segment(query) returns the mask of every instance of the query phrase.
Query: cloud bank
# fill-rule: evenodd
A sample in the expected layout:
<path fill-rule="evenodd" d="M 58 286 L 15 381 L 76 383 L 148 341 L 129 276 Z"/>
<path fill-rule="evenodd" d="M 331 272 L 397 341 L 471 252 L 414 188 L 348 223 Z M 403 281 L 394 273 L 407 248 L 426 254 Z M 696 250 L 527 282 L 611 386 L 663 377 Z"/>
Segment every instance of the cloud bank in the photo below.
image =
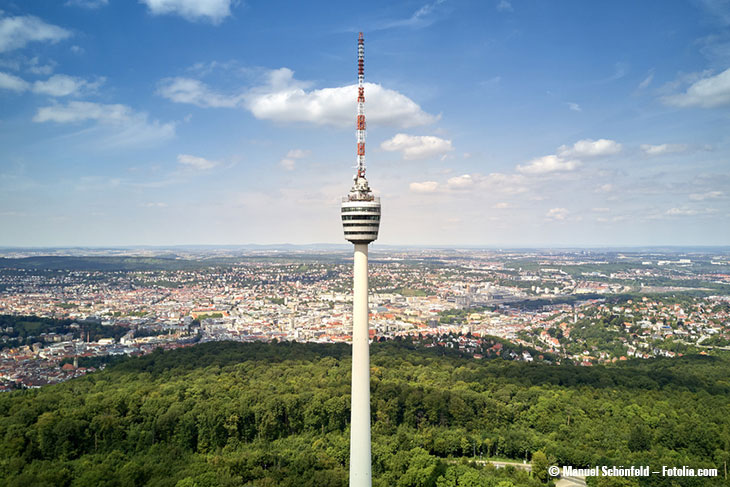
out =
<path fill-rule="evenodd" d="M 284 123 L 295 122 L 346 127 L 351 125 L 356 106 L 356 85 L 318 89 L 309 89 L 309 83 L 296 80 L 288 67 L 269 71 L 264 84 L 238 93 L 226 94 L 215 91 L 199 80 L 181 77 L 163 79 L 158 86 L 158 94 L 174 102 L 191 104 L 202 107 L 239 107 L 249 110 L 256 118 Z M 434 123 L 439 118 L 423 111 L 418 104 L 402 94 L 373 83 L 365 83 L 367 119 L 379 125 L 406 128 Z"/>

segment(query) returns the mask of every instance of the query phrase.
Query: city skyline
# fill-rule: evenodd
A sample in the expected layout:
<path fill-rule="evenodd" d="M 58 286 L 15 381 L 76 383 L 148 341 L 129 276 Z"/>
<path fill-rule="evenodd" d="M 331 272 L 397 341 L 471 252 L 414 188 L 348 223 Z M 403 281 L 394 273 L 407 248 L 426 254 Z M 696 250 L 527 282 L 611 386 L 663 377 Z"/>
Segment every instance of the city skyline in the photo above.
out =
<path fill-rule="evenodd" d="M 352 37 L 361 29 L 368 38 L 368 163 L 378 195 L 388 199 L 387 217 L 383 222 L 383 245 L 458 245 L 484 247 L 722 245 L 730 243 L 728 226 L 730 66 L 730 6 L 722 1 L 585 4 L 573 1 L 549 6 L 535 2 L 408 2 L 394 7 L 381 1 L 367 6 L 262 5 L 227 0 L 118 2 L 103 0 L 71 0 L 4 6 L 0 14 L 0 224 L 4 229 L 0 246 L 78 246 L 317 243 L 344 243 L 337 217 L 343 182 L 353 174 L 354 53 Z"/>

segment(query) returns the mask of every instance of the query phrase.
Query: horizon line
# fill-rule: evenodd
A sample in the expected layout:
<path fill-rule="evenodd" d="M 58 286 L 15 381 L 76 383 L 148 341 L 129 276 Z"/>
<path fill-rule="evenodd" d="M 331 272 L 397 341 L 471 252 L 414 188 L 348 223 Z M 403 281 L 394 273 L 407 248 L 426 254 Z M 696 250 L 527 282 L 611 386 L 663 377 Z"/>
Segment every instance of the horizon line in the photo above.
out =
<path fill-rule="evenodd" d="M 493 244 L 380 244 L 373 243 L 373 247 L 387 248 L 438 249 L 477 249 L 500 250 L 525 250 L 600 249 L 604 250 L 617 249 L 647 249 L 668 248 L 685 249 L 689 248 L 712 249 L 725 249 L 730 250 L 730 244 L 541 244 L 535 245 L 507 244 L 503 245 Z M 260 248 L 301 247 L 336 247 L 349 248 L 349 243 L 319 243 L 294 244 L 290 243 L 273 243 L 259 244 L 255 243 L 235 244 L 135 244 L 117 245 L 113 244 L 93 245 L 0 245 L 0 250 L 62 250 L 75 249 L 106 250 L 123 249 L 127 250 L 138 249 L 174 249 L 199 248 L 241 249 L 255 247 Z"/>

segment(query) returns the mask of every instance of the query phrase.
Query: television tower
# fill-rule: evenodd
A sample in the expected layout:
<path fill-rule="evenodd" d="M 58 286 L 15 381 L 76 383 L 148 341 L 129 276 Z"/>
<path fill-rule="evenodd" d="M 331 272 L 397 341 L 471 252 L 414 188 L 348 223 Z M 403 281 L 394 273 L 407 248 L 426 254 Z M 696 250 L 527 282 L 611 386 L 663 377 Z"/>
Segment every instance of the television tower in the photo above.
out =
<path fill-rule="evenodd" d="M 373 195 L 365 176 L 365 131 L 366 127 L 364 108 L 364 41 L 363 34 L 359 32 L 358 45 L 358 86 L 356 126 L 357 134 L 357 171 L 354 177 L 354 183 L 348 195 L 342 199 L 341 212 L 345 239 L 354 244 L 353 303 L 351 418 L 350 453 L 350 468 L 349 487 L 371 487 L 371 442 L 370 419 L 370 375 L 369 352 L 368 307 L 368 244 L 377 239 L 379 227 L 381 210 L 380 199 Z"/>

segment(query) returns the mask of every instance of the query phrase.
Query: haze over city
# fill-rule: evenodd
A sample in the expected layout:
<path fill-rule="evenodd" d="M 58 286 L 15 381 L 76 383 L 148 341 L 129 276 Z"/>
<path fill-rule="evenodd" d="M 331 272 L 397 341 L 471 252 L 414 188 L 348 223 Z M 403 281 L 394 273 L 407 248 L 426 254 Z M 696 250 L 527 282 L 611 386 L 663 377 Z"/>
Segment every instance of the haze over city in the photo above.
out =
<path fill-rule="evenodd" d="M 338 200 L 349 188 L 355 162 L 356 34 L 363 30 L 367 37 L 368 176 L 385 205 L 378 244 L 521 246 L 726 245 L 730 240 L 728 201 L 730 146 L 730 4 L 721 0 L 674 2 L 588 2 L 454 1 L 341 4 L 171 0 L 2 2 L 0 25 L 0 246 L 80 246 L 210 244 L 343 243 Z"/>

